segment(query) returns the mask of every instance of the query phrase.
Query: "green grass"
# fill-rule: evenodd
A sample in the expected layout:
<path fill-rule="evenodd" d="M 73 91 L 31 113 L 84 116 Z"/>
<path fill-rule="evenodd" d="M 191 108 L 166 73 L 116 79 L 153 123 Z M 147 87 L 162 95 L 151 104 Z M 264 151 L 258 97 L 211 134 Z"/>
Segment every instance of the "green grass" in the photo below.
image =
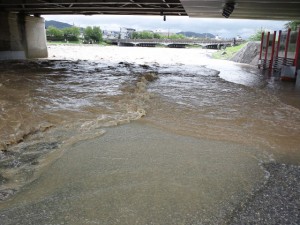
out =
<path fill-rule="evenodd" d="M 109 42 L 103 41 L 104 42 L 100 42 L 99 45 L 104 46 L 109 46 L 113 45 Z"/>
<path fill-rule="evenodd" d="M 247 43 L 243 43 L 245 44 L 241 44 L 236 46 L 231 47 L 227 47 L 226 49 L 219 50 L 216 52 L 212 54 L 212 58 L 216 59 L 220 59 L 227 60 L 231 58 L 232 58 L 232 56 L 244 47 Z M 223 53 L 225 52 L 226 54 Z"/>

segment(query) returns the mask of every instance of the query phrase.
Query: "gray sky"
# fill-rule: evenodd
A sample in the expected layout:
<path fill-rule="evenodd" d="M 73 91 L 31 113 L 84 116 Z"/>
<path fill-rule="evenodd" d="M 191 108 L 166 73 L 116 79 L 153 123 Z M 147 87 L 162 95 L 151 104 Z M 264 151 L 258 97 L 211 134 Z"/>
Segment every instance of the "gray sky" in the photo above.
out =
<path fill-rule="evenodd" d="M 199 33 L 211 33 L 226 38 L 231 38 L 239 35 L 243 38 L 247 38 L 257 30 L 262 28 L 268 30 L 281 30 L 287 21 L 252 20 L 228 19 L 215 19 L 201 18 L 203 19 L 184 17 L 167 17 L 167 21 L 163 21 L 163 17 L 159 16 L 105 16 L 101 15 L 97 16 L 65 15 L 56 15 L 54 16 L 43 16 L 47 20 L 55 20 L 72 24 L 82 27 L 91 26 L 99 26 L 103 30 L 114 30 L 118 31 L 120 27 L 124 27 L 133 28 L 137 30 L 145 30 L 178 32 L 183 31 L 191 31 Z"/>

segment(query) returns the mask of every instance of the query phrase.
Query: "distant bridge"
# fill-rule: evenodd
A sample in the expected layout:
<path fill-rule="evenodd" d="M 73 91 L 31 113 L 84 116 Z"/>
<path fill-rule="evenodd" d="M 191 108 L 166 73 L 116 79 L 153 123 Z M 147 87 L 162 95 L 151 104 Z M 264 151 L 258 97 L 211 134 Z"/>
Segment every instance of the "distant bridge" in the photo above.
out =
<path fill-rule="evenodd" d="M 172 48 L 184 48 L 189 45 L 196 45 L 204 47 L 202 48 L 215 49 L 219 49 L 223 47 L 231 46 L 235 44 L 239 44 L 243 42 L 241 41 L 237 41 L 229 40 L 211 40 L 189 39 L 138 39 L 113 39 L 112 38 L 111 43 L 120 46 L 129 46 L 150 47 L 154 47 L 158 45 L 163 45 Z"/>

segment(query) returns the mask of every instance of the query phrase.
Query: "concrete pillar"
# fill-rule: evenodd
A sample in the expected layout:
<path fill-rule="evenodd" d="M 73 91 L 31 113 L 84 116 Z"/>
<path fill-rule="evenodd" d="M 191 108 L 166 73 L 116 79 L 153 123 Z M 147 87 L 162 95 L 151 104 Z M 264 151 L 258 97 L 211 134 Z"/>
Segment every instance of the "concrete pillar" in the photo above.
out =
<path fill-rule="evenodd" d="M 4 13 L 1 12 L 0 15 L 1 26 L 0 27 L 0 60 L 7 59 L 24 59 L 26 58 L 26 54 L 23 46 L 23 42 L 18 19 L 18 14 Z"/>
<path fill-rule="evenodd" d="M 47 58 L 48 54 L 46 42 L 46 38 L 45 23 L 44 18 L 38 17 L 26 16 L 25 19 L 25 27 L 26 41 L 27 49 L 26 54 L 27 58 Z"/>
<path fill-rule="evenodd" d="M 0 12 L 0 19 L 1 23 L 0 30 L 0 60 L 13 59 L 40 58 L 44 58 L 48 56 L 46 42 L 46 38 L 44 20 L 43 18 L 36 17 L 19 14 L 12 13 Z"/>

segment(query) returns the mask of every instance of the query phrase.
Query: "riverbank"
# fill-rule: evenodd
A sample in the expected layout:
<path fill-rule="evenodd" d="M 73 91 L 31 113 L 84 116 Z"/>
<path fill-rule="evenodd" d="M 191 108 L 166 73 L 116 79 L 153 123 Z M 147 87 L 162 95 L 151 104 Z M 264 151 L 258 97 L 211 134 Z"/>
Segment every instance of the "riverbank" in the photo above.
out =
<path fill-rule="evenodd" d="M 258 62 L 259 54 L 260 42 L 248 42 L 237 46 L 229 47 L 223 50 L 220 50 L 212 54 L 213 59 L 219 59 L 228 60 L 239 63 L 243 63 L 255 66 L 257 66 Z"/>
<path fill-rule="evenodd" d="M 89 44 L 83 43 L 80 41 L 71 41 L 67 42 L 63 41 L 47 41 L 47 46 L 52 45 L 62 45 L 73 46 L 71 45 L 76 46 L 80 45 L 87 46 L 112 46 L 108 43 L 103 41 L 103 42 L 93 44 Z"/>
<path fill-rule="evenodd" d="M 288 165 L 276 163 L 272 162 L 272 163 L 263 164 L 263 166 L 268 173 L 268 178 L 265 184 L 263 185 L 251 195 L 247 201 L 236 208 L 234 212 L 231 216 L 230 222 L 226 223 L 231 225 L 250 224 L 300 224 L 299 208 L 300 204 L 299 201 L 300 191 L 299 187 L 300 181 L 300 166 Z"/>
<path fill-rule="evenodd" d="M 212 54 L 212 58 L 215 59 L 229 60 L 230 59 L 245 46 L 246 46 L 247 43 L 243 43 L 245 44 L 239 44 L 241 45 L 227 47 L 224 49 L 218 50 Z"/>
<path fill-rule="evenodd" d="M 241 63 L 249 64 L 255 66 L 257 66 L 259 58 L 260 46 L 260 42 L 247 42 L 239 51 L 230 58 L 230 60 L 234 62 Z"/>

